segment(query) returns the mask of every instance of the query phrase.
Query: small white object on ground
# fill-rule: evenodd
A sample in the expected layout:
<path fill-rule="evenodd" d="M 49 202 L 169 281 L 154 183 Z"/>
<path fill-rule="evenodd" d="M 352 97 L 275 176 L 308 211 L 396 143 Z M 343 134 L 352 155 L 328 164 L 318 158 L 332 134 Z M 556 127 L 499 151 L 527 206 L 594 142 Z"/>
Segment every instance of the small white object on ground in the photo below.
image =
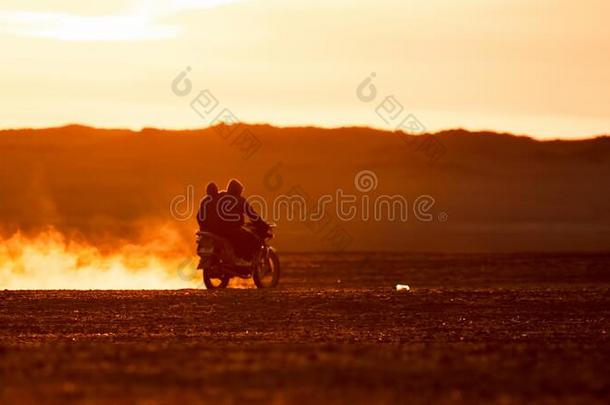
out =
<path fill-rule="evenodd" d="M 399 291 L 410 291 L 410 287 L 408 285 L 404 284 L 397 284 L 396 286 L 396 290 Z"/>

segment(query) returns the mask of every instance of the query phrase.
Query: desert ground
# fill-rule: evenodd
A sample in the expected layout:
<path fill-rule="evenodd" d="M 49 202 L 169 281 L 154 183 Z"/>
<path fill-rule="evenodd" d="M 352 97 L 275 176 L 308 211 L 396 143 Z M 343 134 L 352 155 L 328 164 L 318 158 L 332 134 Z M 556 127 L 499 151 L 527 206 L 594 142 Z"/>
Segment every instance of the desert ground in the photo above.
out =
<path fill-rule="evenodd" d="M 221 291 L 190 290 L 162 291 L 0 291 L 0 401 L 6 403 L 73 402 L 162 403 L 183 401 L 221 403 L 392 403 L 396 402 L 459 403 L 486 402 L 509 403 L 607 403 L 610 393 L 610 254 L 530 254 L 482 255 L 380 254 L 282 254 L 283 274 L 278 289 L 233 288 Z M 396 292 L 396 283 L 410 284 L 411 292 Z"/>

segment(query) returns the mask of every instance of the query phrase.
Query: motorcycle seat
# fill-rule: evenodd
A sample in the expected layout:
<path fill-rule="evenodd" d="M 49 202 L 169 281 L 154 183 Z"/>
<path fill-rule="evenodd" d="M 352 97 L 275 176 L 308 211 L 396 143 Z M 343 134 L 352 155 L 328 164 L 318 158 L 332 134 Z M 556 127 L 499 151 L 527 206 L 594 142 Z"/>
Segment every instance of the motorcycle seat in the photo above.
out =
<path fill-rule="evenodd" d="M 198 231 L 196 234 L 197 236 L 197 249 L 198 253 L 203 254 L 210 253 L 216 249 L 218 249 L 224 253 L 224 257 L 227 258 L 234 257 L 234 250 L 232 245 L 230 241 L 223 237 L 213 233 L 209 232 Z"/>

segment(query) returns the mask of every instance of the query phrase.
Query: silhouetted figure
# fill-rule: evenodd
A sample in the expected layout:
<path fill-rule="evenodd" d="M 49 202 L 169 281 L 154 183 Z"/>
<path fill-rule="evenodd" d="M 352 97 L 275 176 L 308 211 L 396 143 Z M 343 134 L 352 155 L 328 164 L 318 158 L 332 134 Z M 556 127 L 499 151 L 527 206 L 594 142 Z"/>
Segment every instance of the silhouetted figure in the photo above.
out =
<path fill-rule="evenodd" d="M 219 191 L 217 186 L 214 182 L 210 182 L 206 188 L 206 196 L 201 201 L 197 216 L 200 231 L 215 233 L 219 233 L 220 221 L 218 211 L 218 207 Z"/>
<path fill-rule="evenodd" d="M 220 227 L 219 234 L 225 237 L 231 242 L 235 249 L 237 256 L 247 260 L 251 260 L 262 242 L 252 231 L 245 227 L 244 228 L 246 215 L 254 226 L 267 227 L 267 225 L 254 210 L 242 195 L 244 187 L 239 181 L 233 179 L 228 183 L 227 190 L 220 193 L 218 201 L 218 211 L 220 222 Z"/>

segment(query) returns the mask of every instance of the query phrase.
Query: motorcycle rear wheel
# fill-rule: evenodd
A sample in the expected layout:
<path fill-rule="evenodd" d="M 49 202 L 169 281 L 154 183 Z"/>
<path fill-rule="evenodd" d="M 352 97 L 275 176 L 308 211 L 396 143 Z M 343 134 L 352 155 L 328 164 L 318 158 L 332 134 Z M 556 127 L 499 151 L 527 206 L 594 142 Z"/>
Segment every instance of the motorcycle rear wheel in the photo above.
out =
<path fill-rule="evenodd" d="M 203 268 L 203 281 L 205 286 L 207 290 L 220 289 L 226 288 L 230 280 L 230 276 L 224 274 L 219 277 L 215 275 L 212 278 L 210 275 L 210 268 Z"/>

